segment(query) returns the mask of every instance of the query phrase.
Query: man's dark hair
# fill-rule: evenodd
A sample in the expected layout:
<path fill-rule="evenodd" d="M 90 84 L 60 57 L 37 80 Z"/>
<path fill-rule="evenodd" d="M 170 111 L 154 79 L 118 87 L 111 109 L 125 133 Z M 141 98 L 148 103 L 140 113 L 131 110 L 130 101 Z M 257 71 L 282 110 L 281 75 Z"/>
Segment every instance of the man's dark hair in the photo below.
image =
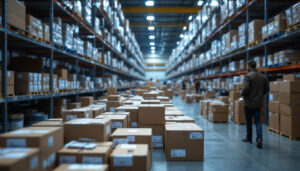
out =
<path fill-rule="evenodd" d="M 256 63 L 254 60 L 250 60 L 249 62 L 248 60 L 248 67 L 249 65 L 252 69 L 256 69 L 257 64 Z"/>

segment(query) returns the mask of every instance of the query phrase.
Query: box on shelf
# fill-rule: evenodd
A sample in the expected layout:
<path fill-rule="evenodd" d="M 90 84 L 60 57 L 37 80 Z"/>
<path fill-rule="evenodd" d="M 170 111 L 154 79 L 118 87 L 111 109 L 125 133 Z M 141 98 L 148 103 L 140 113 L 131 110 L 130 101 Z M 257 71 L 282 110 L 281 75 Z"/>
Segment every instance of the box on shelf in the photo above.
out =
<path fill-rule="evenodd" d="M 26 29 L 26 7 L 22 3 L 17 0 L 8 0 L 7 3 L 7 22 L 8 24 L 17 28 L 25 31 Z"/>
<path fill-rule="evenodd" d="M 253 44 L 255 45 L 261 42 L 262 40 L 262 28 L 264 24 L 264 20 L 259 20 L 257 19 L 252 21 L 249 23 L 248 30 L 249 28 L 248 37 L 249 37 L 248 42 L 249 45 Z"/>
<path fill-rule="evenodd" d="M 92 96 L 81 96 L 83 97 L 78 97 L 77 100 L 79 102 L 81 102 L 82 107 L 86 107 L 90 105 L 94 104 L 94 97 Z"/>

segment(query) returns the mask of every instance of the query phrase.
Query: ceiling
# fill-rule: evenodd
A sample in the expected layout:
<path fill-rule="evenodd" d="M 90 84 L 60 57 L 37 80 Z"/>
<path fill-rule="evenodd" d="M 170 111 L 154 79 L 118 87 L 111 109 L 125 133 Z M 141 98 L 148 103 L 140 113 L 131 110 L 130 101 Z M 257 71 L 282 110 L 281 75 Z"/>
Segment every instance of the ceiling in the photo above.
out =
<path fill-rule="evenodd" d="M 148 0 L 118 0 L 122 5 L 126 18 L 130 20 L 131 27 L 141 48 L 142 52 L 145 56 L 152 56 L 150 42 L 155 42 L 155 56 L 169 57 L 173 49 L 177 46 L 177 41 L 181 40 L 180 34 L 184 32 L 183 28 L 189 21 L 189 16 L 193 15 L 194 17 L 199 9 L 196 9 L 198 0 L 154 0 L 155 5 L 151 7 L 147 7 L 144 3 Z M 152 22 L 146 20 L 146 16 L 154 16 L 155 20 Z M 155 31 L 150 31 L 148 30 L 148 26 L 155 26 Z M 155 36 L 155 40 L 150 40 L 148 36 L 153 35 Z"/>

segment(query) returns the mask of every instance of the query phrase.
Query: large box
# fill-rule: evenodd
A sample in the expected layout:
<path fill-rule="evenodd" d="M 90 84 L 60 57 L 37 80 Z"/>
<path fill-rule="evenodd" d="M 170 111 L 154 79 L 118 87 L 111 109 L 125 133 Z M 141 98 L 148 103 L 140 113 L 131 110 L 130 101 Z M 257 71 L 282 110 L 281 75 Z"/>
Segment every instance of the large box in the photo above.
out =
<path fill-rule="evenodd" d="M 83 97 L 79 97 L 77 98 L 78 102 L 81 102 L 82 106 L 82 107 L 86 107 L 92 104 L 94 104 L 94 97 L 92 96 L 87 96 Z"/>
<path fill-rule="evenodd" d="M 103 105 L 90 105 L 88 108 L 92 111 L 93 115 L 93 119 L 94 118 L 104 113 L 105 111 L 105 106 Z"/>
<path fill-rule="evenodd" d="M 298 93 L 300 93 L 300 81 L 290 81 L 284 80 L 286 81 L 281 81 L 280 84 L 280 92 Z"/>
<path fill-rule="evenodd" d="M 41 170 L 39 160 L 42 160 L 39 156 L 39 150 L 36 148 L 0 148 L 0 170 L 3 171 L 37 171 Z"/>
<path fill-rule="evenodd" d="M 40 149 L 40 159 L 39 161 L 40 165 L 43 169 L 47 169 L 51 170 L 55 165 L 55 154 L 63 145 L 63 136 L 64 138 L 63 128 L 59 127 L 30 127 L 26 128 L 18 129 L 18 130 L 3 134 L 0 135 L 0 146 L 3 147 L 14 148 L 12 147 L 22 148 L 31 147 L 35 147 Z"/>
<path fill-rule="evenodd" d="M 248 42 L 250 44 L 254 44 L 252 43 L 256 44 L 261 42 L 262 38 L 262 28 L 264 24 L 264 20 L 254 20 L 250 22 L 248 28 L 249 28 L 248 37 L 249 37 Z"/>
<path fill-rule="evenodd" d="M 143 96 L 145 100 L 153 100 L 157 99 L 157 96 L 159 96 L 159 93 L 157 92 L 147 92 L 143 93 Z"/>
<path fill-rule="evenodd" d="M 33 127 L 63 127 L 63 120 L 61 119 L 57 120 L 47 120 L 36 123 L 31 125 Z"/>
<path fill-rule="evenodd" d="M 244 109 L 244 101 L 242 100 L 237 100 L 235 101 L 234 110 L 234 121 L 239 124 L 244 124 L 246 123 Z"/>
<path fill-rule="evenodd" d="M 290 116 L 284 114 L 280 114 L 280 133 L 286 136 L 288 136 L 292 138 L 300 138 L 300 117 L 299 117 L 300 115 L 296 115 Z"/>
<path fill-rule="evenodd" d="M 58 68 L 54 70 L 54 73 L 57 75 L 59 75 L 57 76 L 63 80 L 68 80 L 68 70 L 66 69 L 62 69 Z"/>
<path fill-rule="evenodd" d="M 13 26 L 25 31 L 26 21 L 25 16 L 26 18 L 26 7 L 17 0 L 8 0 L 7 3 L 7 23 Z"/>
<path fill-rule="evenodd" d="M 300 93 L 294 93 L 280 92 L 279 95 L 279 99 L 280 103 L 285 104 L 300 104 Z"/>
<path fill-rule="evenodd" d="M 92 141 L 99 142 L 107 141 L 111 133 L 111 124 L 110 120 L 106 119 L 77 119 L 64 123 L 64 142 L 67 143 L 73 140 L 78 140 L 82 139 L 85 140 L 87 139 Z"/>
<path fill-rule="evenodd" d="M 150 128 L 118 128 L 111 136 L 115 147 L 119 144 L 148 144 L 149 151 L 150 150 L 152 150 L 152 129 Z"/>
<path fill-rule="evenodd" d="M 213 102 L 209 104 L 209 113 L 228 113 L 228 105 L 222 102 Z"/>
<path fill-rule="evenodd" d="M 108 165 L 104 164 L 105 165 L 98 164 L 94 165 L 84 164 L 64 164 L 60 165 L 52 171 L 92 171 L 90 170 L 95 171 L 109 171 Z"/>
<path fill-rule="evenodd" d="M 291 105 L 285 104 L 280 104 L 280 114 L 283 114 L 288 116 L 295 115 L 299 115 L 300 111 L 300 105 L 296 104 Z"/>
<path fill-rule="evenodd" d="M 108 101 L 120 101 L 121 97 L 118 95 L 109 95 L 107 98 Z"/>
<path fill-rule="evenodd" d="M 165 122 L 165 109 L 164 105 L 156 105 L 152 104 L 154 105 L 140 105 L 138 111 L 138 123 L 141 124 L 164 124 Z"/>
<path fill-rule="evenodd" d="M 278 113 L 269 112 L 269 128 L 275 131 L 278 131 L 279 134 L 280 128 L 280 114 Z"/>
<path fill-rule="evenodd" d="M 174 124 L 166 124 L 165 139 L 165 147 L 166 145 L 165 152 L 167 161 L 203 161 L 204 157 L 204 131 L 200 127 L 193 123 L 178 123 Z"/>
<path fill-rule="evenodd" d="M 208 117 L 209 121 L 213 122 L 222 123 L 228 122 L 228 113 L 216 112 L 211 112 Z"/>
<path fill-rule="evenodd" d="M 130 127 L 133 128 L 137 128 L 138 126 L 138 107 L 136 106 L 121 106 L 115 109 L 117 110 L 115 111 L 120 112 L 129 112 L 130 114 Z"/>
<path fill-rule="evenodd" d="M 95 118 L 97 119 L 109 119 L 111 122 L 111 130 L 112 134 L 117 128 L 127 128 L 128 126 L 128 120 L 127 115 L 100 115 Z"/>
<path fill-rule="evenodd" d="M 109 101 L 107 102 L 106 111 L 109 112 L 115 112 L 115 109 L 121 106 L 122 105 L 122 101 Z"/>
<path fill-rule="evenodd" d="M 109 156 L 113 149 L 113 143 L 111 142 L 101 142 L 103 143 L 96 142 L 98 143 L 90 142 L 84 142 L 72 141 L 67 144 L 61 149 L 57 152 L 57 157 L 60 165 L 61 164 L 73 163 L 92 164 L 107 164 L 108 162 Z"/>
<path fill-rule="evenodd" d="M 64 122 L 66 122 L 70 121 L 74 119 L 81 118 L 93 118 L 93 115 L 91 110 L 83 108 L 77 108 L 79 109 L 68 110 L 62 111 L 62 117 Z"/>
<path fill-rule="evenodd" d="M 127 171 L 149 171 L 151 166 L 150 159 L 151 161 L 150 153 L 146 144 L 136 144 L 138 145 L 132 144 L 119 144 L 113 151 L 110 157 L 110 170 L 113 171 L 120 171 L 118 170 Z"/>
<path fill-rule="evenodd" d="M 278 113 L 280 112 L 280 102 L 278 101 L 269 101 L 269 106 L 268 106 L 269 108 L 269 112 Z"/>

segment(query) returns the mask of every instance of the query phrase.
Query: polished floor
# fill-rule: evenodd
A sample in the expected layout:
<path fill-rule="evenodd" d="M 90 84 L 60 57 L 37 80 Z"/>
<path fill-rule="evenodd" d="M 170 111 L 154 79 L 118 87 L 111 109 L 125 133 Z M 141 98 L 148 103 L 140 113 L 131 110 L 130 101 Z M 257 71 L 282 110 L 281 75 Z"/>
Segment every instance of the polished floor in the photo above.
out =
<path fill-rule="evenodd" d="M 276 171 L 300 171 L 300 141 L 292 141 L 285 137 L 280 136 L 276 134 L 268 132 L 266 124 L 263 127 L 263 136 L 264 140 L 263 145 L 263 149 L 257 149 L 255 144 L 249 144 L 241 142 L 241 140 L 245 135 L 245 126 L 232 123 L 222 124 L 214 124 L 208 121 L 199 114 L 199 107 L 198 103 L 187 104 L 178 97 L 174 97 L 173 102 L 184 114 L 192 117 L 200 127 L 204 129 L 205 133 L 205 143 L 204 147 L 205 151 L 203 162 L 166 162 L 163 150 L 154 150 L 153 156 L 152 171 L 196 171 L 200 170 L 211 171 L 254 171 L 261 171 L 265 170 Z M 255 132 L 253 132 L 253 133 L 255 137 Z"/>

